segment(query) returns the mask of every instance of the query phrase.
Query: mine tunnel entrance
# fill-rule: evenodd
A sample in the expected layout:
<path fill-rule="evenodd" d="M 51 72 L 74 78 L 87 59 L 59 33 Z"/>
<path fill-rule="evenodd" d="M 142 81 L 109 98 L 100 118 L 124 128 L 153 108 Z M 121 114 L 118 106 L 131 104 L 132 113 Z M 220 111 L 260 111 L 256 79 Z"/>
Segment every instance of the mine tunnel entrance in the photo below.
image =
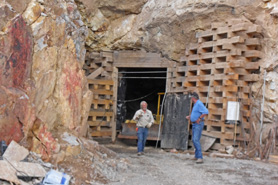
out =
<path fill-rule="evenodd" d="M 152 53 L 141 50 L 142 51 L 130 51 L 94 52 L 88 53 L 84 67 L 87 77 L 89 88 L 92 92 L 92 103 L 88 115 L 88 120 L 87 122 L 90 127 L 89 133 L 93 137 L 111 137 L 113 143 L 116 141 L 117 133 L 121 128 L 122 124 L 131 119 L 135 113 L 140 107 L 140 102 L 144 100 L 148 102 L 148 107 L 152 112 L 153 114 L 157 114 L 158 100 L 158 92 L 165 92 L 166 88 L 168 93 L 171 88 L 172 82 L 173 69 L 175 62 L 171 61 L 164 57 L 162 57 L 160 53 Z M 161 93 L 160 97 L 162 102 L 163 95 Z M 132 135 L 137 138 L 136 132 Z"/>
<path fill-rule="evenodd" d="M 119 132 L 122 128 L 122 123 L 132 119 L 135 113 L 140 107 L 140 102 L 145 100 L 148 104 L 148 109 L 152 111 L 153 114 L 157 114 L 158 106 L 158 93 L 165 92 L 166 84 L 167 68 L 119 68 L 118 75 L 117 113 L 117 120 L 116 127 Z M 162 99 L 159 103 L 161 104 Z"/>

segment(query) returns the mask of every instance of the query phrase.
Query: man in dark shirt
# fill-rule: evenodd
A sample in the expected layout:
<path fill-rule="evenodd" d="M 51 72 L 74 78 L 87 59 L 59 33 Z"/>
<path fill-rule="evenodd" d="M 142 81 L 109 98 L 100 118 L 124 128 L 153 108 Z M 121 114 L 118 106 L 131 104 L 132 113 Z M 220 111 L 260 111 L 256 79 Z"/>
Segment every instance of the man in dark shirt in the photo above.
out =
<path fill-rule="evenodd" d="M 193 124 L 192 131 L 192 139 L 195 149 L 195 156 L 193 160 L 196 160 L 196 163 L 203 163 L 203 159 L 200 141 L 201 136 L 204 125 L 204 118 L 209 112 L 208 110 L 200 100 L 198 94 L 195 92 L 193 92 L 191 97 L 194 104 L 191 114 L 185 118 L 190 119 L 190 120 Z"/>

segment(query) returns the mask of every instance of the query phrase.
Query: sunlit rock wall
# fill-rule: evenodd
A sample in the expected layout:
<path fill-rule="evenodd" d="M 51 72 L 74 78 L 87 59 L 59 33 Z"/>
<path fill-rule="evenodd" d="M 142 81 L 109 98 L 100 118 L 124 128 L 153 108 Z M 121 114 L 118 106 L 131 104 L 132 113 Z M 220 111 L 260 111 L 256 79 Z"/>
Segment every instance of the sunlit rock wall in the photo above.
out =
<path fill-rule="evenodd" d="M 86 135 L 87 131 L 87 126 L 86 122 L 90 103 L 91 93 L 88 89 L 86 80 L 82 68 L 86 51 L 84 43 L 87 36 L 87 29 L 82 20 L 76 5 L 73 0 L 59 0 L 55 1 L 49 0 L 8 0 L 0 2 L 0 66 L 0 140 L 4 140 L 9 143 L 12 139 L 24 143 L 34 150 L 48 157 L 53 153 L 59 152 L 59 143 L 58 138 L 61 132 L 65 130 L 69 130 L 77 135 Z"/>

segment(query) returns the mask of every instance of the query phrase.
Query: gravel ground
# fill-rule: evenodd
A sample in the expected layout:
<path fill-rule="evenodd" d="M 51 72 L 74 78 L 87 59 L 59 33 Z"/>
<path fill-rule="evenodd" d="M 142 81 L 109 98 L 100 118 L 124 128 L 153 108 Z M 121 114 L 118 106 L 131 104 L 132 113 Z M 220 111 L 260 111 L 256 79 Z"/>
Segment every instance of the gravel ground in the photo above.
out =
<path fill-rule="evenodd" d="M 145 150 L 145 155 L 141 156 L 136 156 L 136 144 L 131 142 L 123 142 L 119 141 L 115 144 L 111 144 L 106 141 L 98 141 L 112 150 L 118 153 L 119 157 L 126 158 L 130 164 L 126 172 L 119 172 L 117 181 L 111 182 L 108 184 L 115 185 L 192 185 L 202 184 L 211 185 L 237 185 L 248 184 L 257 185 L 261 184 L 266 185 L 278 185 L 278 164 L 265 163 L 257 161 L 233 159 L 213 158 L 205 156 L 203 164 L 196 164 L 191 159 L 193 155 L 182 153 L 172 153 L 166 152 L 160 149 L 156 149 L 152 146 L 147 146 Z"/>

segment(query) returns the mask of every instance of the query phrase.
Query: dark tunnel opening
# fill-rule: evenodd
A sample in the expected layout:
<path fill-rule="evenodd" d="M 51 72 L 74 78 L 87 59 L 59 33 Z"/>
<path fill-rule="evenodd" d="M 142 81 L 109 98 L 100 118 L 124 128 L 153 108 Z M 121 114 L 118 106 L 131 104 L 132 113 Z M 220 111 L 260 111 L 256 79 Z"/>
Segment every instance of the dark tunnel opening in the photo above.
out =
<path fill-rule="evenodd" d="M 119 68 L 118 84 L 117 113 L 117 130 L 121 130 L 121 124 L 125 122 L 125 120 L 129 120 L 133 118 L 133 116 L 138 109 L 140 109 L 140 102 L 145 100 L 148 104 L 148 109 L 152 111 L 153 114 L 157 114 L 158 100 L 158 93 L 165 92 L 166 84 L 167 68 Z"/>

